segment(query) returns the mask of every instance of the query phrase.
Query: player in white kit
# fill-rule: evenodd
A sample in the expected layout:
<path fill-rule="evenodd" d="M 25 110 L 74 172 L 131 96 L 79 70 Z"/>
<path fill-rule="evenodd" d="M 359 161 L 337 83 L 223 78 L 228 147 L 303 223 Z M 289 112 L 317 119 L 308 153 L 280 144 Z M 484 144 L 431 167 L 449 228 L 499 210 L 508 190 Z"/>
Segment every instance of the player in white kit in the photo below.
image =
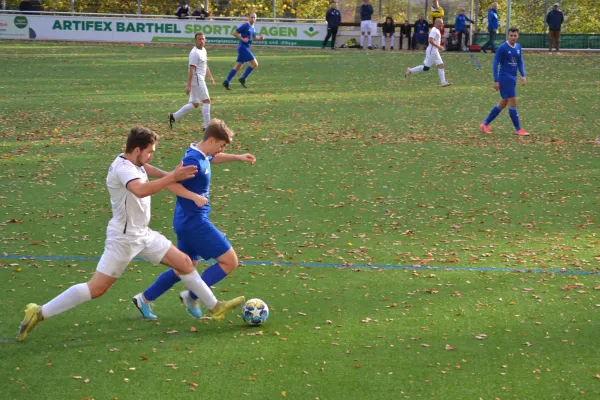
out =
<path fill-rule="evenodd" d="M 207 52 L 205 46 L 206 39 L 204 33 L 198 32 L 195 36 L 195 46 L 191 51 L 189 55 L 188 68 L 188 78 L 185 93 L 189 95 L 189 102 L 176 112 L 168 114 L 169 126 L 172 130 L 174 123 L 180 120 L 185 114 L 194 109 L 199 107 L 202 102 L 203 127 L 206 128 L 210 121 L 210 114 L 211 102 L 205 80 L 207 76 L 214 86 L 214 80 L 207 63 Z"/>
<path fill-rule="evenodd" d="M 212 292 L 197 272 L 189 257 L 176 248 L 166 237 L 148 227 L 150 219 L 150 196 L 158 191 L 180 185 L 176 182 L 194 177 L 197 172 L 197 166 L 178 166 L 175 170 L 168 173 L 152 166 L 148 162 L 152 159 L 158 138 L 154 132 L 142 127 L 134 127 L 129 133 L 125 152 L 116 157 L 109 169 L 106 181 L 112 208 L 112 217 L 108 224 L 104 252 L 91 279 L 86 283 L 76 284 L 42 306 L 32 303 L 27 305 L 24 319 L 21 323 L 17 339 L 22 342 L 29 332 L 41 321 L 66 311 L 80 304 L 103 295 L 119 278 L 133 258 L 141 256 L 155 265 L 162 263 L 176 270 L 185 286 L 196 294 L 207 307 L 214 319 L 222 320 L 228 311 L 243 303 L 244 296 L 226 302 L 217 300 Z M 159 178 L 149 182 L 148 177 Z M 181 187 L 172 190 L 180 192 Z"/>
<path fill-rule="evenodd" d="M 452 85 L 452 83 L 446 82 L 444 66 L 440 53 L 445 49 L 440 45 L 441 41 L 441 34 L 440 29 L 443 25 L 443 21 L 439 18 L 435 20 L 434 26 L 429 33 L 428 40 L 429 44 L 426 50 L 426 57 L 424 61 L 424 64 L 413 68 L 406 68 L 405 73 L 405 77 L 411 74 L 429 70 L 431 66 L 435 64 L 437 66 L 442 88 Z"/>

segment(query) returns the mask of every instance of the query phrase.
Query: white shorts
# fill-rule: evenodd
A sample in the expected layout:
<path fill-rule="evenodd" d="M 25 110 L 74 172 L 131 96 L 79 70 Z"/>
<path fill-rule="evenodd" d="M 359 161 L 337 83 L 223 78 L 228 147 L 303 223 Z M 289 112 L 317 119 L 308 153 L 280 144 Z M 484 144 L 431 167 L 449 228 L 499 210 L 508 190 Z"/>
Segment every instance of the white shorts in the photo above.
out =
<path fill-rule="evenodd" d="M 148 228 L 148 233 L 144 236 L 135 238 L 119 237 L 106 237 L 104 252 L 97 266 L 96 271 L 115 278 L 119 278 L 133 258 L 139 256 L 150 262 L 154 265 L 158 265 L 164 257 L 171 246 L 171 241 L 161 234 Z"/>
<path fill-rule="evenodd" d="M 372 25 L 370 20 L 366 20 L 368 21 L 361 21 L 360 27 L 361 33 L 367 32 L 370 33 L 372 32 Z"/>
<path fill-rule="evenodd" d="M 209 99 L 209 95 L 205 80 L 198 80 L 198 85 L 192 84 L 190 93 L 189 98 L 189 103 L 200 103 L 204 100 Z"/>
<path fill-rule="evenodd" d="M 426 51 L 426 57 L 424 61 L 424 65 L 428 67 L 430 67 L 433 65 L 438 65 L 443 64 L 443 62 L 440 54 L 439 51 L 433 51 L 430 50 Z"/>

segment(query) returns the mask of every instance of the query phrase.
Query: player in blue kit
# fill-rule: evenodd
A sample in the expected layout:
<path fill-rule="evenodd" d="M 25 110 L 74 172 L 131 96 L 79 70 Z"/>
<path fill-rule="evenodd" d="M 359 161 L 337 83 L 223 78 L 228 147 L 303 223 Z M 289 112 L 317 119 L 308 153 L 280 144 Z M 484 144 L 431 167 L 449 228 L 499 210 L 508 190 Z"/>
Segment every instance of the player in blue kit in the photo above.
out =
<path fill-rule="evenodd" d="M 229 84 L 230 82 L 240 69 L 244 63 L 248 62 L 249 65 L 239 80 L 240 84 L 245 88 L 247 87 L 245 84 L 247 78 L 253 70 L 257 68 L 258 62 L 250 50 L 251 45 L 253 40 L 263 41 L 265 36 L 256 36 L 256 30 L 254 26 L 257 17 L 255 12 L 248 15 L 248 22 L 243 24 L 234 31 L 233 36 L 240 40 L 238 47 L 238 55 L 236 63 L 229 73 L 222 85 L 228 90 L 231 90 Z"/>
<path fill-rule="evenodd" d="M 500 113 L 508 104 L 509 108 L 509 114 L 515 128 L 515 135 L 522 136 L 529 136 L 529 133 L 520 127 L 519 116 L 517 110 L 516 86 L 517 82 L 517 70 L 521 75 L 522 83 L 526 85 L 526 78 L 521 45 L 517 43 L 518 37 L 518 28 L 510 28 L 508 36 L 508 41 L 499 46 L 496 51 L 493 63 L 493 67 L 494 89 L 499 91 L 502 99 L 491 111 L 487 118 L 480 126 L 480 130 L 486 134 L 490 134 L 489 125 Z"/>
<path fill-rule="evenodd" d="M 235 251 L 223 233 L 218 230 L 209 220 L 210 209 L 210 193 L 211 165 L 234 161 L 254 163 L 257 159 L 250 153 L 238 155 L 223 153 L 224 149 L 232 140 L 234 133 L 222 120 L 213 119 L 205 130 L 204 137 L 200 143 L 192 143 L 185 153 L 182 162 L 184 166 L 196 166 L 198 170 L 195 177 L 167 187 L 178 196 L 177 198 L 173 221 L 174 230 L 177 236 L 177 248 L 190 257 L 195 266 L 200 258 L 205 260 L 214 259 L 218 261 L 203 272 L 201 278 L 210 287 L 222 280 L 238 266 L 238 259 Z M 151 303 L 181 280 L 177 273 L 162 273 L 151 286 L 142 293 L 134 296 L 132 300 L 146 319 L 157 319 L 151 309 Z M 198 297 L 192 291 L 184 290 L 179 296 L 191 315 L 197 318 L 202 316 Z"/>

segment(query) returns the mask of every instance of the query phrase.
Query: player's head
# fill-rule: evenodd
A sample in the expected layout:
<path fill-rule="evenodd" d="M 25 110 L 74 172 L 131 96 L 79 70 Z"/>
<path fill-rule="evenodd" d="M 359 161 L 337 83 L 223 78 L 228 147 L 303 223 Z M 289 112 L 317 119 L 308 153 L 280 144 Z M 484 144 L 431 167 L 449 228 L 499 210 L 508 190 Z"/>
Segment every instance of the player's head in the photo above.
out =
<path fill-rule="evenodd" d="M 432 7 L 437 8 L 439 7 L 439 3 L 438 0 L 433 0 L 432 3 Z"/>
<path fill-rule="evenodd" d="M 195 34 L 195 42 L 196 46 L 198 49 L 202 49 L 204 46 L 206 42 L 206 38 L 204 33 L 203 32 L 199 32 Z"/>
<path fill-rule="evenodd" d="M 212 119 L 206 129 L 204 134 L 203 143 L 207 151 L 207 155 L 213 156 L 224 151 L 225 147 L 230 144 L 235 134 L 225 123 L 223 120 L 217 119 Z"/>
<path fill-rule="evenodd" d="M 519 31 L 518 28 L 514 27 L 513 27 L 509 29 L 508 38 L 509 43 L 512 45 L 514 45 L 518 39 L 519 35 Z"/>
<path fill-rule="evenodd" d="M 458 10 L 459 14 L 464 14 L 465 13 L 465 9 L 463 8 L 462 8 Z"/>
<path fill-rule="evenodd" d="M 257 14 L 254 12 L 250 12 L 248 15 L 248 20 L 251 26 L 252 25 L 253 25 L 257 18 Z"/>
<path fill-rule="evenodd" d="M 443 20 L 440 18 L 436 18 L 434 22 L 434 26 L 438 29 L 440 29 L 443 25 Z"/>
<path fill-rule="evenodd" d="M 370 2 L 370 0 L 363 0 L 364 5 L 365 4 L 369 4 Z"/>
<path fill-rule="evenodd" d="M 422 20 L 424 20 L 424 13 L 420 13 L 419 15 L 419 19 Z"/>
<path fill-rule="evenodd" d="M 332 0 L 330 4 L 331 4 L 331 7 L 336 8 L 338 7 L 338 0 Z"/>
<path fill-rule="evenodd" d="M 135 165 L 142 166 L 147 163 L 152 159 L 158 139 L 158 135 L 154 132 L 142 126 L 136 126 L 131 129 L 127 139 L 125 153 L 133 158 Z"/>
<path fill-rule="evenodd" d="M 394 24 L 394 21 L 392 17 L 390 16 L 389 15 L 386 19 L 386 23 L 389 24 Z"/>
<path fill-rule="evenodd" d="M 559 6 L 560 8 L 560 4 L 559 2 L 555 2 L 553 6 L 554 10 L 558 10 Z"/>
<path fill-rule="evenodd" d="M 498 6 L 498 4 L 499 3 L 496 2 L 492 3 L 491 7 L 492 9 L 497 10 Z"/>

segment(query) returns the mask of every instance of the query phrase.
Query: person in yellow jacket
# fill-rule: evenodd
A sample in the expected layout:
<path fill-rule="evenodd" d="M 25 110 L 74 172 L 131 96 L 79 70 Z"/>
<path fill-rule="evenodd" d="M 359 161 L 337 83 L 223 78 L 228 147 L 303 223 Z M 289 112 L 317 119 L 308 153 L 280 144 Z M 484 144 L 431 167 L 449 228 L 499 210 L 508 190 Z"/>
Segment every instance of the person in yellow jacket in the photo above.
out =
<path fill-rule="evenodd" d="M 436 19 L 438 18 L 442 20 L 443 22 L 445 13 L 444 8 L 440 5 L 438 0 L 433 0 L 430 10 L 430 14 L 431 24 L 434 24 Z M 441 35 L 441 42 L 443 46 L 444 40 L 444 27 L 442 24 L 442 27 L 440 31 Z"/>

